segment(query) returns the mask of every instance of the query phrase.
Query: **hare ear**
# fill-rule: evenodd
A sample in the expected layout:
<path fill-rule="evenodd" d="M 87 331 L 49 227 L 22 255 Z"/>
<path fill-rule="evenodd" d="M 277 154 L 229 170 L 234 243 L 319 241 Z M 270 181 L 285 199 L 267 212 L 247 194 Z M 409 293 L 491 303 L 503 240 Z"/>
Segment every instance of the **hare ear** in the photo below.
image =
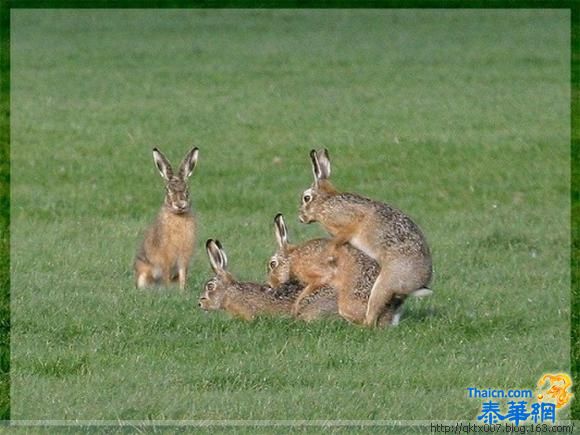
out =
<path fill-rule="evenodd" d="M 199 151 L 197 147 L 194 147 L 187 153 L 180 165 L 179 170 L 179 174 L 180 178 L 184 179 L 184 180 L 191 176 L 196 165 L 198 158 Z"/>
<path fill-rule="evenodd" d="M 322 179 L 322 174 L 319 163 L 317 153 L 314 149 L 310 151 L 310 156 L 312 164 L 312 168 L 314 177 L 315 184 L 316 183 Z"/>
<path fill-rule="evenodd" d="M 321 174 L 321 179 L 329 179 L 331 172 L 331 167 L 328 150 L 324 149 L 325 150 L 319 150 L 317 154 L 318 163 Z"/>
<path fill-rule="evenodd" d="M 274 222 L 275 224 L 275 232 L 279 248 L 284 249 L 288 246 L 288 237 L 287 228 L 282 214 L 280 213 L 275 216 Z"/>
<path fill-rule="evenodd" d="M 160 174 L 164 179 L 168 181 L 173 175 L 173 171 L 171 166 L 169 162 L 163 154 L 157 148 L 153 148 L 153 153 L 154 161 L 157 167 Z"/>
<path fill-rule="evenodd" d="M 225 251 L 222 246 L 218 239 L 215 242 L 219 250 L 220 260 L 222 269 L 226 272 L 228 265 L 228 260 Z"/>
<path fill-rule="evenodd" d="M 224 268 L 222 266 L 222 261 L 219 248 L 216 243 L 213 239 L 208 239 L 206 242 L 206 249 L 212 269 L 216 275 L 222 274 L 224 272 Z"/>

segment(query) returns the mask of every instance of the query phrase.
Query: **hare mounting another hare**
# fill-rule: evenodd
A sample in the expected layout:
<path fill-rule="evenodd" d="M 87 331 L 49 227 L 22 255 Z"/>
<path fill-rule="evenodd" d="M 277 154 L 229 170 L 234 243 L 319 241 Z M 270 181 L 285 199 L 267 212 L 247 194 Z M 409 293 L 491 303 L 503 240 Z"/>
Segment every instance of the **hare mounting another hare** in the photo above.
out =
<path fill-rule="evenodd" d="M 417 224 L 409 217 L 401 211 L 384 203 L 351 193 L 340 193 L 329 181 L 331 170 L 330 160 L 327 150 L 311 150 L 310 155 L 314 177 L 314 181 L 310 188 L 303 192 L 299 214 L 300 221 L 304 223 L 319 222 L 333 237 L 332 241 L 335 250 L 348 243 L 366 254 L 378 263 L 380 271 L 371 289 L 364 322 L 368 326 L 375 326 L 384 309 L 396 295 L 427 294 L 431 292 L 428 288 L 432 277 L 432 259 L 426 239 Z"/>
<path fill-rule="evenodd" d="M 296 300 L 294 311 L 301 312 L 299 303 L 302 298 L 308 298 L 322 286 L 329 286 L 337 292 L 338 314 L 349 322 L 360 324 L 364 323 L 367 305 L 371 289 L 379 273 L 379 264 L 359 250 L 348 244 L 335 249 L 331 239 L 313 239 L 298 245 L 289 244 L 288 231 L 283 216 L 279 213 L 274 220 L 275 233 L 278 246 L 276 253 L 270 258 L 268 266 L 268 281 L 270 285 L 276 286 L 293 279 L 306 285 Z M 398 324 L 402 313 L 403 303 L 408 295 L 398 295 L 385 307 L 378 320 L 380 327 L 389 324 L 394 326 Z M 414 292 L 409 295 L 419 297 L 429 295 L 430 291 Z"/>

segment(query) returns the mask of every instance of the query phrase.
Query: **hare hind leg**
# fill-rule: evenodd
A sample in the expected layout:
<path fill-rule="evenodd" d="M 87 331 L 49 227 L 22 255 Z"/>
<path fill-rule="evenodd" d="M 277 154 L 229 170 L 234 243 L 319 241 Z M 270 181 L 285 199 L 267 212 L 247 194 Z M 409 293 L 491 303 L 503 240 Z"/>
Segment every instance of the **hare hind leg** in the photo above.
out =
<path fill-rule="evenodd" d="M 392 298 L 390 302 L 385 308 L 383 312 L 380 316 L 378 320 L 378 324 L 380 327 L 393 326 L 398 326 L 402 315 L 404 310 L 404 303 L 407 295 L 397 295 Z"/>
<path fill-rule="evenodd" d="M 400 275 L 387 269 L 382 269 L 371 290 L 366 313 L 365 324 L 367 326 L 373 327 L 377 326 L 378 321 L 387 306 L 393 301 L 393 297 L 397 294 L 404 294 L 408 293 L 405 288 L 404 281 Z M 393 313 L 393 323 L 398 323 L 401 311 L 396 308 Z"/>
<path fill-rule="evenodd" d="M 135 284 L 136 288 L 141 289 L 148 287 L 155 283 L 155 278 L 153 275 L 153 268 L 150 264 L 137 259 L 134 266 L 135 276 Z"/>
<path fill-rule="evenodd" d="M 355 324 L 364 324 L 367 307 L 366 301 L 364 299 L 358 298 L 349 291 L 347 294 L 340 294 L 338 300 L 338 311 L 339 315 L 349 322 Z"/>

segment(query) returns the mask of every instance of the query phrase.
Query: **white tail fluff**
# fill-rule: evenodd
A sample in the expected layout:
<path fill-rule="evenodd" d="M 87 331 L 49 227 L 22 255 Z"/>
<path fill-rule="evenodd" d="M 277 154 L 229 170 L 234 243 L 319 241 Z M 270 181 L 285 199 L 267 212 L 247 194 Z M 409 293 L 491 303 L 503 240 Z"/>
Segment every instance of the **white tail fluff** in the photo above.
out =
<path fill-rule="evenodd" d="M 391 326 L 398 326 L 400 322 L 401 317 L 403 313 L 404 307 L 404 305 L 401 305 L 401 306 L 397 308 L 395 312 L 391 321 Z"/>
<path fill-rule="evenodd" d="M 430 296 L 433 294 L 433 291 L 427 288 L 421 288 L 409 294 L 409 296 L 418 298 Z"/>

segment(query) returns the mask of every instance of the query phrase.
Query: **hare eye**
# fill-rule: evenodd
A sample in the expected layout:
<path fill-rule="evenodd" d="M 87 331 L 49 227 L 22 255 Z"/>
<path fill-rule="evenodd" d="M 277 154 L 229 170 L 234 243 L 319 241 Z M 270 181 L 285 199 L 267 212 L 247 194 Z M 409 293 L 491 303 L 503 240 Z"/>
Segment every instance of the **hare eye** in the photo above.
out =
<path fill-rule="evenodd" d="M 311 196 L 307 194 L 303 196 L 303 202 L 306 203 L 310 202 L 312 198 L 311 197 Z"/>
<path fill-rule="evenodd" d="M 214 290 L 215 286 L 215 284 L 213 283 L 208 283 L 207 286 L 206 285 L 208 291 L 210 291 Z"/>
<path fill-rule="evenodd" d="M 273 260 L 271 261 L 270 261 L 269 265 L 270 269 L 274 269 L 277 265 L 277 261 Z"/>

